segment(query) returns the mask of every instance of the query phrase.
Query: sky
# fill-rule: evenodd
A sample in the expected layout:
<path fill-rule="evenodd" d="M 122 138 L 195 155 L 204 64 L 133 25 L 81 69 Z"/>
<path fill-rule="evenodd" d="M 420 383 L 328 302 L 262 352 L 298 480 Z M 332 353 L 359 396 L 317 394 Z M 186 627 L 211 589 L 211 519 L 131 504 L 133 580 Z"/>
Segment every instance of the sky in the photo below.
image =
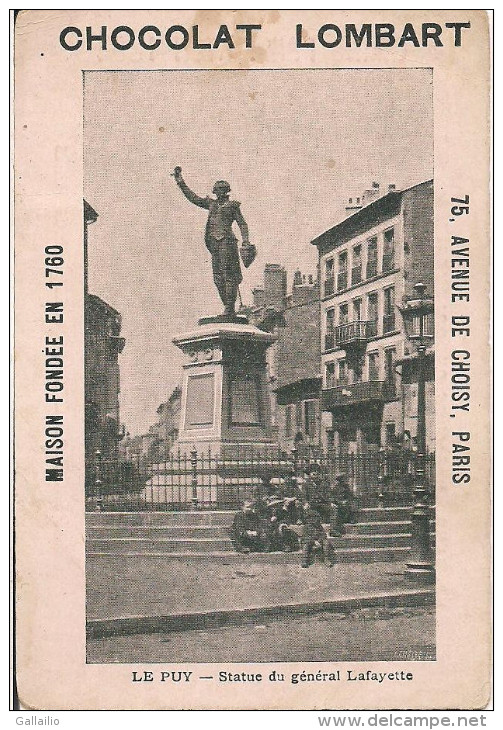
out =
<path fill-rule="evenodd" d="M 168 71 L 86 72 L 84 80 L 84 197 L 100 216 L 89 230 L 89 289 L 122 313 L 122 332 L 127 344 L 119 358 L 121 377 L 121 420 L 132 435 L 143 433 L 157 420 L 156 409 L 181 381 L 182 354 L 172 343 L 173 336 L 192 329 L 201 316 L 221 313 L 222 307 L 212 280 L 210 256 L 203 243 L 207 212 L 188 203 L 169 174 L 180 164 L 187 184 L 202 197 L 210 193 L 216 179 L 227 179 L 232 186 L 231 198 L 239 201 L 259 255 L 244 275 L 241 292 L 244 303 L 251 303 L 251 290 L 261 284 L 265 263 L 278 263 L 286 267 L 290 287 L 294 270 L 315 273 L 318 253 L 309 241 L 344 218 L 347 198 L 359 196 L 373 181 L 403 189 L 433 177 L 433 130 L 432 75 L 429 69 L 369 70 L 335 70 L 275 71 Z"/>

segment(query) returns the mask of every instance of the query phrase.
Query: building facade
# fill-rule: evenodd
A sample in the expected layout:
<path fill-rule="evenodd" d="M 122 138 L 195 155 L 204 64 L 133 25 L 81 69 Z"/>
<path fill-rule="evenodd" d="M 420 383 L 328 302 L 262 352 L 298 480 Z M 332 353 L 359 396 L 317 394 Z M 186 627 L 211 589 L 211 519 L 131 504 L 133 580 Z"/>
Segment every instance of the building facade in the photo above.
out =
<path fill-rule="evenodd" d="M 242 310 L 254 325 L 276 335 L 276 342 L 267 350 L 267 362 L 274 436 L 282 449 L 288 451 L 300 445 L 318 445 L 320 430 L 320 364 L 319 287 L 317 275 L 295 272 L 290 293 L 287 288 L 287 271 L 279 264 L 266 264 L 264 272 L 264 286 L 253 290 L 254 301 L 253 306 Z"/>
<path fill-rule="evenodd" d="M 320 370 L 320 339 L 319 286 L 317 276 L 304 275 L 298 270 L 294 276 L 291 293 L 287 298 L 284 314 L 284 326 L 280 331 L 277 344 L 277 382 L 276 387 L 278 439 L 282 448 L 288 451 L 301 446 L 318 446 L 320 442 L 320 389 L 321 385 Z"/>
<path fill-rule="evenodd" d="M 121 316 L 119 312 L 102 299 L 88 292 L 87 257 L 88 225 L 97 220 L 99 214 L 84 200 L 84 252 L 85 326 L 85 443 L 86 463 L 94 465 L 98 451 L 100 460 L 116 461 L 119 454 L 118 445 L 123 433 L 120 423 L 119 398 L 120 389 L 119 356 L 125 346 L 125 340 L 121 335 Z"/>
<path fill-rule="evenodd" d="M 406 335 L 400 309 L 413 292 L 413 285 L 420 280 L 424 283 L 430 296 L 434 295 L 433 181 L 429 180 L 403 191 L 390 186 L 384 194 L 376 183 L 360 197 L 349 200 L 345 219 L 312 241 L 319 253 L 321 320 L 320 336 L 322 389 L 321 394 L 321 438 L 323 446 L 341 453 L 369 453 L 384 448 L 413 447 L 417 429 L 417 372 L 414 346 Z M 434 348 L 430 345 L 427 361 L 428 380 L 426 390 L 428 420 L 427 425 L 427 445 L 429 451 L 434 451 Z M 433 333 L 433 320 L 429 326 Z"/>
<path fill-rule="evenodd" d="M 157 413 L 159 418 L 155 428 L 158 445 L 158 457 L 160 461 L 169 458 L 173 453 L 174 445 L 178 438 L 180 423 L 181 401 L 181 389 L 178 385 L 173 391 L 166 402 L 161 403 L 157 409 Z"/>

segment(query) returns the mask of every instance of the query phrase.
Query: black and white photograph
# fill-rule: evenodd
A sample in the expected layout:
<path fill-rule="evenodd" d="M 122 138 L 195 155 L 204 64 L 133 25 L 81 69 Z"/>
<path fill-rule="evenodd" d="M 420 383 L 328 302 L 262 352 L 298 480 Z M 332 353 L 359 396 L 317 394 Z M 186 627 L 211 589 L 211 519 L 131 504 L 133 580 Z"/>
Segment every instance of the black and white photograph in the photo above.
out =
<path fill-rule="evenodd" d="M 491 181 L 491 11 L 472 9 L 202 10 L 146 9 L 15 10 L 13 30 L 13 338 L 12 637 L 15 690 L 22 706 L 44 711 L 49 725 L 58 710 L 142 712 L 174 711 L 234 713 L 287 711 L 296 725 L 340 725 L 356 712 L 361 726 L 426 712 L 485 712 L 492 700 Z"/>
<path fill-rule="evenodd" d="M 435 661 L 435 427 L 433 69 L 363 69 L 92 71 L 83 73 L 84 192 L 86 560 L 87 661 L 91 663 L 178 662 L 274 662 Z"/>

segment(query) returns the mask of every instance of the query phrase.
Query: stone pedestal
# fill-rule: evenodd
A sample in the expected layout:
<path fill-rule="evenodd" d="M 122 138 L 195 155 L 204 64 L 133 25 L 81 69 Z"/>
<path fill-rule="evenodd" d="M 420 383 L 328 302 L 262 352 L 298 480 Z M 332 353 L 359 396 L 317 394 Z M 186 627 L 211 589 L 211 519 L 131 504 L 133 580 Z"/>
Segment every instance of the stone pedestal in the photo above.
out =
<path fill-rule="evenodd" d="M 234 317 L 230 322 L 221 317 L 201 319 L 198 327 L 173 339 L 174 344 L 187 356 L 184 366 L 178 446 L 181 452 L 189 453 L 194 447 L 199 454 L 223 454 L 242 448 L 262 450 L 273 446 L 269 395 L 267 383 L 266 350 L 277 338 L 247 323 L 245 318 Z"/>

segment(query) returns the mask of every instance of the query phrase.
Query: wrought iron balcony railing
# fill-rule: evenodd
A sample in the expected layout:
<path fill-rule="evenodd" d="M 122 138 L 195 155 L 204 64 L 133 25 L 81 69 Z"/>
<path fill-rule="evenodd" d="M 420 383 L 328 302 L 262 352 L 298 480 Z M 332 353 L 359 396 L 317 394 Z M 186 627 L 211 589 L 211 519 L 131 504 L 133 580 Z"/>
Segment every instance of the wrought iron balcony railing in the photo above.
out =
<path fill-rule="evenodd" d="M 355 320 L 337 326 L 332 330 L 326 331 L 324 342 L 326 351 L 332 350 L 338 348 L 346 349 L 360 345 L 364 345 L 370 339 L 377 336 L 378 332 L 378 320 L 367 321 L 363 320 Z M 385 331 L 391 331 L 394 326 L 394 319 L 393 323 L 387 322 L 391 329 Z"/>
<path fill-rule="evenodd" d="M 335 335 L 336 345 L 340 347 L 344 347 L 352 345 L 364 344 L 367 340 L 369 336 L 368 331 L 368 325 L 372 323 L 362 320 L 356 320 L 337 326 L 335 329 Z"/>

